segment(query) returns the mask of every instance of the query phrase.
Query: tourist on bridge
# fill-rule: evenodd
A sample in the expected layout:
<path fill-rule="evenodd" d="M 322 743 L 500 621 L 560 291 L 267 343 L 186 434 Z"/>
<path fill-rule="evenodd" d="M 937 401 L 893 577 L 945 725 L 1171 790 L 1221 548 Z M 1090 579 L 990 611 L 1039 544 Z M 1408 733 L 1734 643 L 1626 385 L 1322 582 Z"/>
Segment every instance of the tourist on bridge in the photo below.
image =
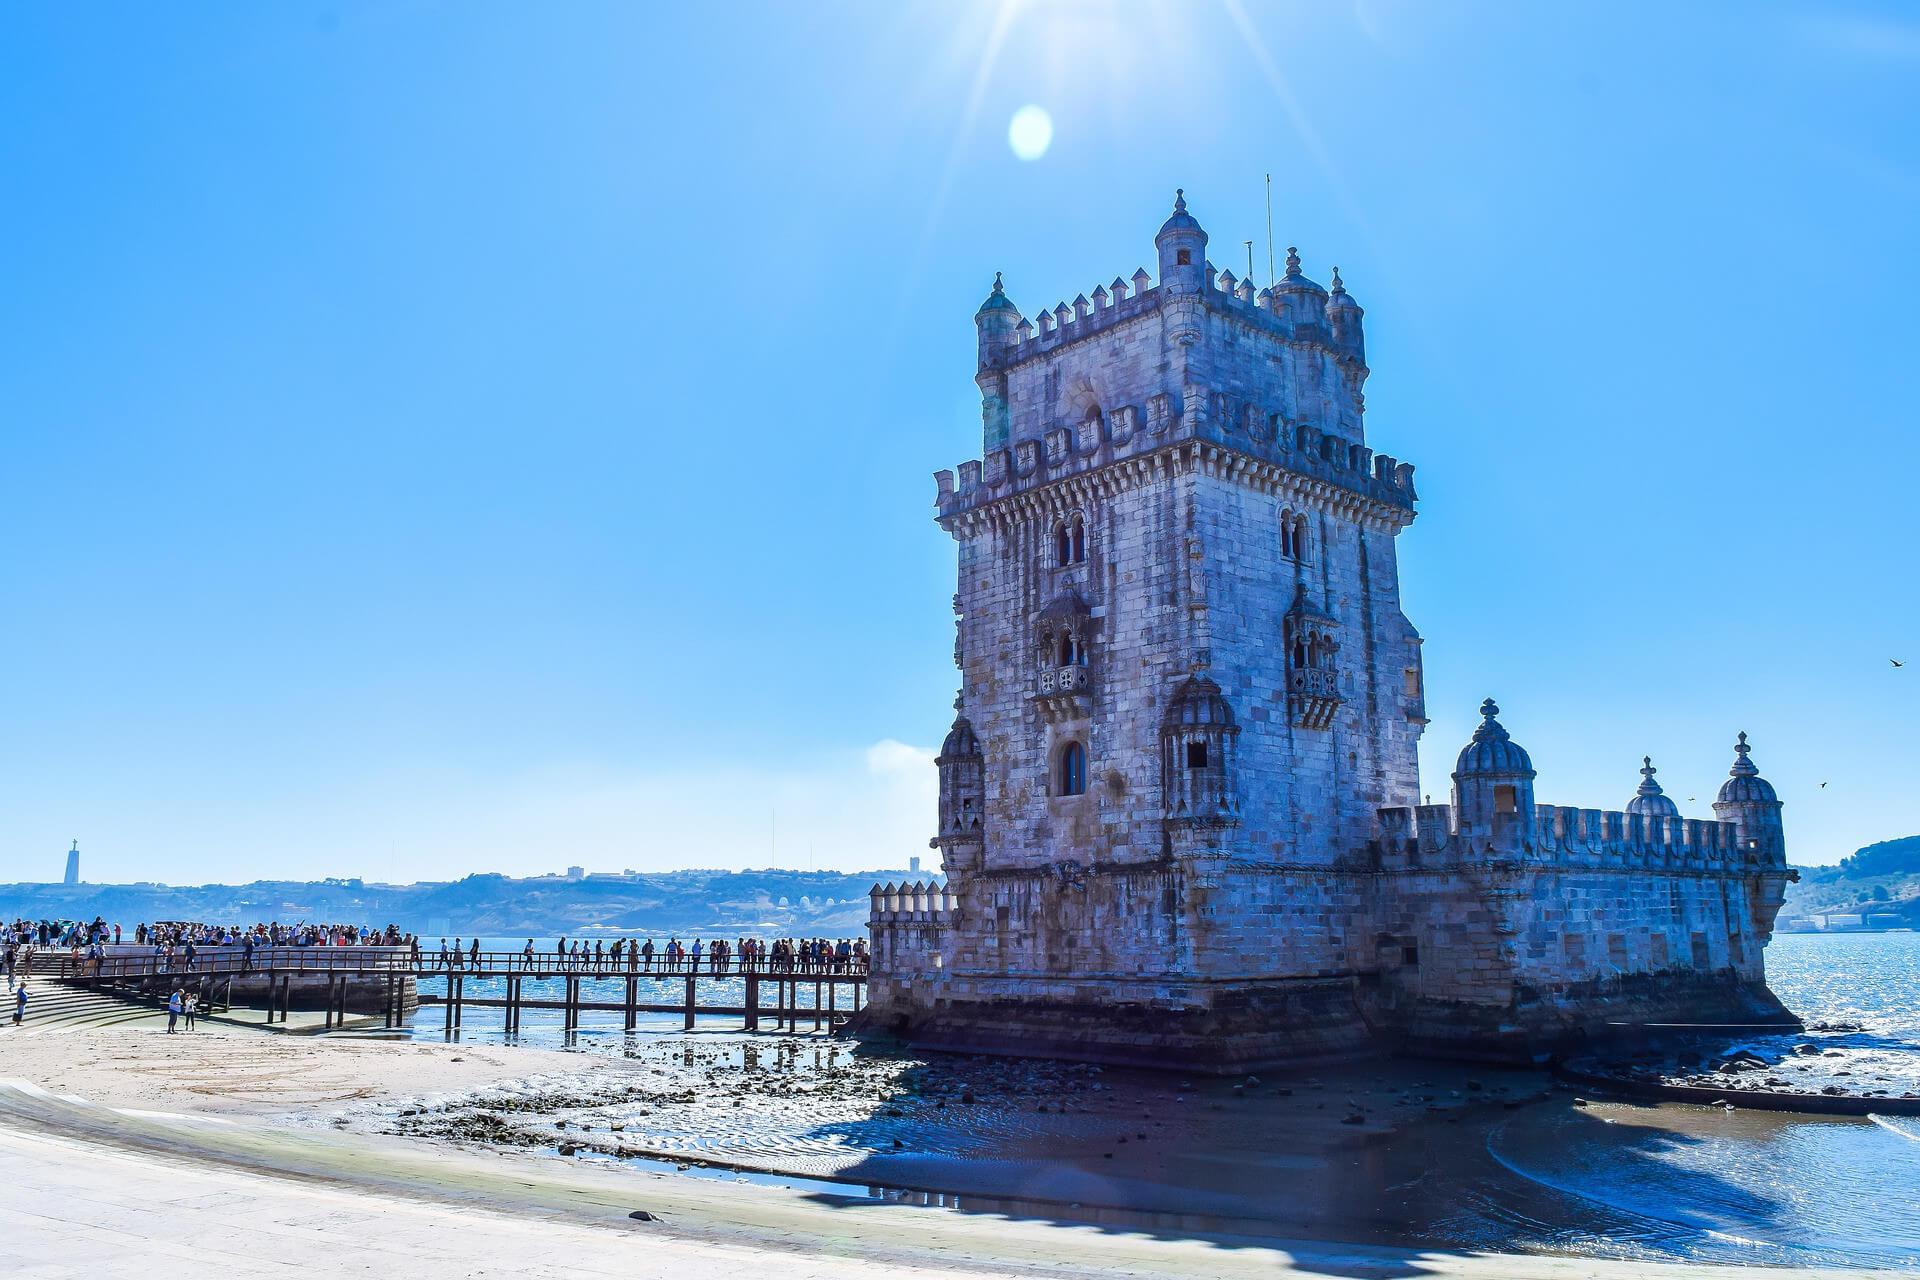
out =
<path fill-rule="evenodd" d="M 477 973 L 481 966 L 480 959 L 480 940 L 476 936 L 471 945 L 470 954 L 472 966 Z"/>
<path fill-rule="evenodd" d="M 448 949 L 446 941 L 443 937 L 440 941 L 437 959 L 437 967 L 443 970 L 449 970 L 450 966 Z"/>
<path fill-rule="evenodd" d="M 640 949 L 643 965 L 646 971 L 651 972 L 656 949 L 652 938 L 647 938 Z"/>
<path fill-rule="evenodd" d="M 522 953 L 522 971 L 531 971 L 533 967 L 533 960 L 535 948 L 533 938 L 528 938 Z"/>

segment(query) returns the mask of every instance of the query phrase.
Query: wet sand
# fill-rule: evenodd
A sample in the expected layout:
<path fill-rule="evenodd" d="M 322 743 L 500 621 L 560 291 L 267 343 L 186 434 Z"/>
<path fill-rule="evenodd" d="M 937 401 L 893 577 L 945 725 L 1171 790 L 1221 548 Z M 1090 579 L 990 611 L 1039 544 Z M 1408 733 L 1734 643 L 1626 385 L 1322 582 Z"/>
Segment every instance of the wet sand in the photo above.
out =
<path fill-rule="evenodd" d="M 146 1276 L 165 1263 L 266 1274 L 352 1269 L 407 1276 L 455 1266 L 465 1276 L 656 1275 L 695 1280 L 753 1272 L 791 1277 L 950 1276 L 1168 1276 L 1285 1275 L 1623 1278 L 1650 1274 L 1646 1264 L 1335 1245 L 1135 1231 L 947 1212 L 762 1186 L 740 1187 L 515 1154 L 448 1151 L 368 1135 L 296 1130 L 240 1119 L 133 1115 L 45 1094 L 31 1086 L 0 1085 L 0 1198 L 7 1208 L 7 1254 L 22 1275 Z M 1714 1275 L 1714 1267 L 1659 1268 L 1674 1280 Z M 1786 1276 L 1788 1272 L 1753 1269 L 1743 1276 Z"/>
<path fill-rule="evenodd" d="M 1283 1273 L 1295 1266 L 1355 1275 L 1701 1274 L 1670 1263 L 1661 1221 L 1579 1195 L 1579 1178 L 1606 1178 L 1605 1170 L 1574 1170 L 1572 1190 L 1557 1189 L 1552 1162 L 1614 1120 L 1535 1075 L 1407 1063 L 1365 1064 L 1322 1073 L 1212 1081 L 1063 1064 L 871 1055 L 820 1037 L 768 1038 L 719 1033 L 608 1039 L 595 1051 L 271 1035 L 240 1027 L 167 1037 L 153 1024 L 1 1037 L 0 1124 L 0 1210 L 20 1230 L 88 1240 L 89 1275 L 140 1272 L 82 1212 L 154 1216 L 143 1178 L 164 1165 L 172 1203 L 244 1206 L 245 1217 L 316 1224 L 306 1242 L 273 1240 L 291 1258 L 439 1249 L 439 1259 L 484 1259 L 501 1274 L 576 1274 L 600 1265 L 635 1270 L 632 1233 L 642 1230 L 663 1275 L 717 1274 L 704 1255 L 650 1247 L 724 1245 L 788 1274 L 878 1274 L 872 1268 L 1046 1275 Z M 353 1224 L 402 1205 L 422 1239 L 368 1241 Z M 67 1168 L 90 1188 L 81 1202 L 41 1194 Z M 662 1220 L 638 1224 L 624 1216 L 638 1207 Z M 1729 1256 L 1751 1263 L 1770 1255 L 1734 1249 Z"/>

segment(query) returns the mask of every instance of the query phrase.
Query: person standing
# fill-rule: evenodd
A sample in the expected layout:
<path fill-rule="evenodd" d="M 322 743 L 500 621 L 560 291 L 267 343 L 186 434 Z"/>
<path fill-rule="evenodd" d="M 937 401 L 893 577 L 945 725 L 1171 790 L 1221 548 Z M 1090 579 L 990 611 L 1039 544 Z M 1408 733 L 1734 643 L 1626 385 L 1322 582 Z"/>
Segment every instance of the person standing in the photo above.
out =
<path fill-rule="evenodd" d="M 176 1034 L 176 1025 L 182 1011 L 182 991 L 176 987 L 169 996 L 167 1007 L 168 1018 L 166 1030 L 168 1034 Z"/>
<path fill-rule="evenodd" d="M 194 1030 L 198 1000 L 196 992 L 188 991 L 183 993 L 182 1006 L 186 1030 L 190 1032 Z"/>
<path fill-rule="evenodd" d="M 12 1018 L 13 1024 L 18 1027 L 22 1023 L 28 1002 L 27 984 L 23 979 L 15 990 L 15 1007 Z"/>

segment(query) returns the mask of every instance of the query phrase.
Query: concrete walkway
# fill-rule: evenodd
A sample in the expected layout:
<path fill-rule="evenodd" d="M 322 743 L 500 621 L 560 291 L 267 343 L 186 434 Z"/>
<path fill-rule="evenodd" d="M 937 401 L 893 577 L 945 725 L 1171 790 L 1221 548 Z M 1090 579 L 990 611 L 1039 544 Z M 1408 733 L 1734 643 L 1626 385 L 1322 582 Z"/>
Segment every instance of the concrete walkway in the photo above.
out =
<path fill-rule="evenodd" d="M 338 1273 L 480 1277 L 662 1276 L 680 1280 L 910 1276 L 1172 1276 L 1491 1277 L 1536 1280 L 1805 1276 L 1805 1272 L 1678 1266 L 1152 1234 L 726 1184 L 528 1157 L 470 1153 L 216 1119 L 104 1108 L 14 1082 L 0 1082 L 0 1211 L 9 1278 L 147 1277 L 171 1269 L 256 1275 Z"/>

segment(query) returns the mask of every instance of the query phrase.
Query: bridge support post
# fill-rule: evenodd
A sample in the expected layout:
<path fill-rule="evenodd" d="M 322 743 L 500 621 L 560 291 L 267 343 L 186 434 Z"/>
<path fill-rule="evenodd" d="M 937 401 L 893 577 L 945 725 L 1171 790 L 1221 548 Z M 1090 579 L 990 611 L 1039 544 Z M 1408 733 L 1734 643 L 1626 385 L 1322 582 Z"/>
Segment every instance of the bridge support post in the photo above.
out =
<path fill-rule="evenodd" d="M 829 980 L 827 994 L 828 1003 L 827 1024 L 830 1030 L 835 1022 L 835 1016 L 838 982 Z"/>
<path fill-rule="evenodd" d="M 454 1010 L 455 1006 L 455 980 L 450 971 L 446 978 L 446 994 L 444 1014 L 444 1030 L 446 1035 L 451 1037 L 455 1024 Z"/>
<path fill-rule="evenodd" d="M 758 1031 L 759 982 L 757 974 L 749 972 L 745 977 L 745 1030 L 750 1031 Z"/>
<path fill-rule="evenodd" d="M 696 1015 L 696 977 L 690 972 L 685 981 L 684 1029 L 690 1030 L 694 1028 Z"/>
<path fill-rule="evenodd" d="M 816 1031 L 820 1029 L 822 1024 L 822 979 L 816 978 L 814 988 L 813 1015 L 813 1027 Z"/>
<path fill-rule="evenodd" d="M 625 980 L 625 1012 L 624 1029 L 628 1032 L 633 1032 L 637 1029 L 638 979 L 630 974 Z"/>

